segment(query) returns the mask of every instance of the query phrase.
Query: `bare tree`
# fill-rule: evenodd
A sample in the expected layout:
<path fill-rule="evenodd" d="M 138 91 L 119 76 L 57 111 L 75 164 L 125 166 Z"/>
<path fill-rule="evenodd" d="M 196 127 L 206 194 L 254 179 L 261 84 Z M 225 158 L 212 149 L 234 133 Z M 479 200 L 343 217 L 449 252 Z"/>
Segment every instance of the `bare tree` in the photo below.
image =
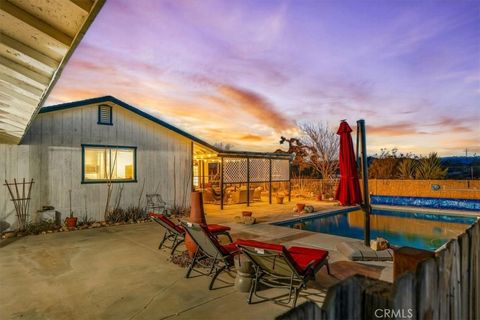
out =
<path fill-rule="evenodd" d="M 328 123 L 307 123 L 309 122 L 298 125 L 304 135 L 300 138 L 293 138 L 289 139 L 281 137 L 280 143 L 289 142 L 289 152 L 294 153 L 295 157 L 294 162 L 301 166 L 310 166 L 321 175 L 323 179 L 333 179 L 338 169 L 339 139 L 335 131 L 328 127 Z"/>
<path fill-rule="evenodd" d="M 109 212 L 110 204 L 113 188 L 113 183 L 114 173 L 116 168 L 117 158 L 117 152 L 115 149 L 115 155 L 114 160 L 112 165 L 111 152 L 110 150 L 110 156 L 108 160 L 107 159 L 107 150 L 109 149 L 105 149 L 104 164 L 104 172 L 106 180 L 107 192 L 106 204 L 104 214 L 104 221 L 106 221 Z"/>
<path fill-rule="evenodd" d="M 213 146 L 221 150 L 228 151 L 233 149 L 234 145 L 230 143 L 218 142 L 217 142 L 213 144 Z"/>
<path fill-rule="evenodd" d="M 305 135 L 301 139 L 304 145 L 310 146 L 309 147 L 310 152 L 308 152 L 307 161 L 313 168 L 321 174 L 323 179 L 331 179 L 335 177 L 338 168 L 339 146 L 339 138 L 335 131 L 328 127 L 328 123 L 304 123 L 299 126 Z"/>

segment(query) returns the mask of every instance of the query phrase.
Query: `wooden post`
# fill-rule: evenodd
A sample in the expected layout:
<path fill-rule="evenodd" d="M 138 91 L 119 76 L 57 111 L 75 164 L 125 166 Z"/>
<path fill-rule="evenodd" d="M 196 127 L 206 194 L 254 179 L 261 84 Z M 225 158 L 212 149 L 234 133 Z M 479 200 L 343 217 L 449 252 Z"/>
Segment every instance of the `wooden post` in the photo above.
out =
<path fill-rule="evenodd" d="M 273 159 L 269 158 L 269 204 L 272 204 L 272 160 Z"/>
<path fill-rule="evenodd" d="M 247 156 L 247 208 L 250 204 L 250 160 Z"/>
<path fill-rule="evenodd" d="M 291 160 L 289 160 L 289 173 L 288 180 L 289 184 L 288 201 L 291 202 L 291 166 L 292 168 L 291 164 Z"/>
<path fill-rule="evenodd" d="M 202 177 L 202 188 L 205 188 L 205 161 L 207 160 L 202 159 L 200 163 L 201 163 L 201 168 L 198 169 L 201 169 L 200 173 Z"/>
<path fill-rule="evenodd" d="M 224 157 L 221 157 L 220 170 L 220 196 L 221 194 L 220 207 L 222 211 L 224 207 L 224 173 L 223 175 L 224 167 Z"/>

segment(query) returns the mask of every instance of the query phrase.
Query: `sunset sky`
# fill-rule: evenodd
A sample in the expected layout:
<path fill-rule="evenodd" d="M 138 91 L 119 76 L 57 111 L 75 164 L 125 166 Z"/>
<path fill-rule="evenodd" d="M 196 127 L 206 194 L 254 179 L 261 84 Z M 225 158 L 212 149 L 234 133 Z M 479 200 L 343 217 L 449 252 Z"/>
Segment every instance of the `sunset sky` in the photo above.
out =
<path fill-rule="evenodd" d="M 376 153 L 383 147 L 398 147 L 400 151 L 424 154 L 435 151 L 442 155 L 463 155 L 466 151 L 480 153 L 480 2 L 476 1 L 258 1 L 170 1 L 146 0 L 130 1 L 108 0 L 67 65 L 45 105 L 49 105 L 105 95 L 112 95 L 173 124 L 211 143 L 218 142 L 232 143 L 237 150 L 272 151 L 280 147 L 278 143 L 280 135 L 295 136 L 299 134 L 297 124 L 306 121 L 322 121 L 336 128 L 341 119 L 346 119 L 353 125 L 360 117 L 366 120 L 369 153 Z"/>

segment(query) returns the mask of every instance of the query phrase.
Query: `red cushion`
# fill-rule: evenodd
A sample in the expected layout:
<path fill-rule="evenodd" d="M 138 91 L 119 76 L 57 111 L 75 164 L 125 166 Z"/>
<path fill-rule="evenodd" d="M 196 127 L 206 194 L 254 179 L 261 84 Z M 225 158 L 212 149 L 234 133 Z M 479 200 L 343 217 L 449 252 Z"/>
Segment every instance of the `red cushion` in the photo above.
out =
<path fill-rule="evenodd" d="M 284 250 L 284 246 L 283 245 L 267 243 L 253 240 L 247 240 L 239 239 L 235 242 L 239 245 L 250 247 L 252 247 L 262 249 L 276 251 L 282 252 Z"/>
<path fill-rule="evenodd" d="M 180 225 L 176 225 L 175 223 L 165 216 L 161 214 L 149 213 L 149 216 L 160 220 L 166 224 L 171 228 L 182 234 L 186 232 L 185 231 Z"/>
<path fill-rule="evenodd" d="M 238 247 L 237 247 L 235 242 L 232 243 L 224 245 L 222 245 L 223 250 L 222 251 L 226 253 L 231 254 L 238 252 L 240 252 L 239 251 Z"/>
<path fill-rule="evenodd" d="M 301 247 L 292 247 L 288 249 L 288 252 L 295 264 L 299 272 L 303 273 L 308 265 L 312 262 L 313 270 L 328 256 L 328 251 L 317 249 Z"/>
<path fill-rule="evenodd" d="M 216 224 L 208 224 L 207 227 L 208 227 L 208 231 L 212 233 L 216 233 L 229 231 L 231 229 L 230 227 Z"/>

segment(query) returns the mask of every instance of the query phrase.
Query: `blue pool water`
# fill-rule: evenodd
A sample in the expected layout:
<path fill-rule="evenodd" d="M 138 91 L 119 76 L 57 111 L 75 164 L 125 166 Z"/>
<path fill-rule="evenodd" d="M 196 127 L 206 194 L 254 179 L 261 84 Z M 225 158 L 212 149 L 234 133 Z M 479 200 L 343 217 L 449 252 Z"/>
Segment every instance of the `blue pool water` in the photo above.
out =
<path fill-rule="evenodd" d="M 460 234 L 470 225 L 476 221 L 477 217 L 469 217 L 420 212 L 411 212 L 391 210 L 374 209 L 370 217 L 371 239 L 378 237 L 382 237 L 386 239 L 394 246 L 406 246 L 429 250 L 435 250 L 452 238 Z M 360 210 L 345 212 L 336 212 L 314 217 L 300 218 L 298 220 L 276 223 L 276 225 L 284 226 L 316 232 L 352 238 L 360 239 L 364 239 L 364 213 Z"/>

